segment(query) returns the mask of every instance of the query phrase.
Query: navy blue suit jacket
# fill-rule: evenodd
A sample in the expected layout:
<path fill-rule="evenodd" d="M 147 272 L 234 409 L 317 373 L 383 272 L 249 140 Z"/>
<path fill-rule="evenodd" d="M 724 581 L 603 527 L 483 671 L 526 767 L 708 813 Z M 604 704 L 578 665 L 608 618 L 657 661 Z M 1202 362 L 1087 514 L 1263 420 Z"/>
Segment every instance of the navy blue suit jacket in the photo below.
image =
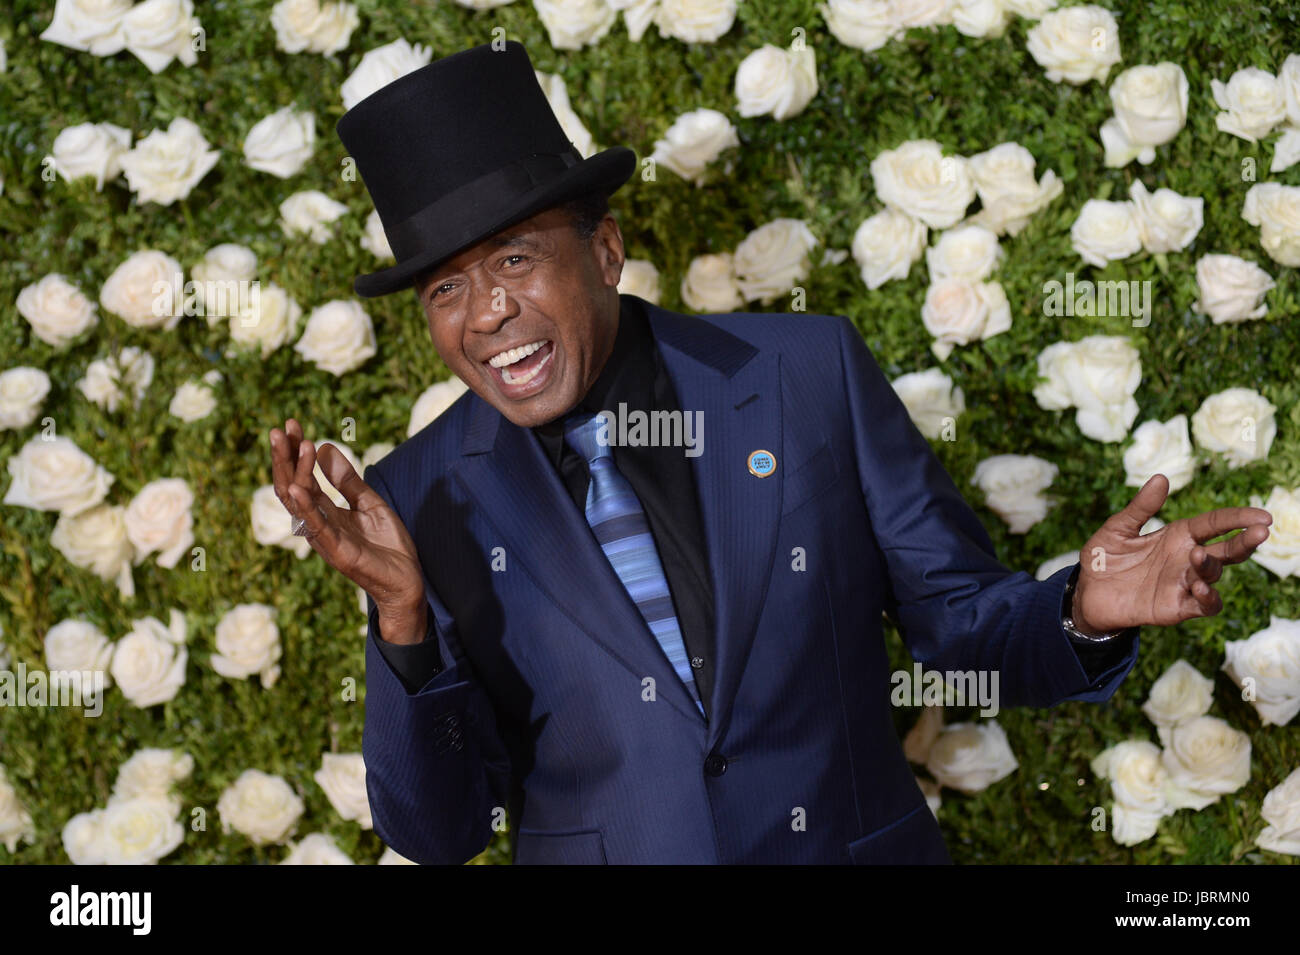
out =
<path fill-rule="evenodd" d="M 363 474 L 366 482 L 394 507 L 418 547 L 445 669 L 411 694 L 379 652 L 371 600 L 363 754 L 375 830 L 394 850 L 420 863 L 463 863 L 483 849 L 508 809 L 518 863 L 799 863 L 948 862 L 943 839 L 903 755 L 893 722 L 882 612 L 897 622 L 913 657 L 930 670 L 999 670 L 1001 706 L 1048 706 L 1064 700 L 1108 699 L 1135 661 L 1138 645 L 1091 685 L 1060 622 L 1060 609 L 1069 567 L 1042 581 L 999 564 L 987 532 L 945 472 L 849 319 L 801 314 L 681 315 L 644 302 L 646 314 L 684 412 L 703 412 L 703 453 L 692 459 L 716 600 L 717 669 L 708 722 L 694 706 L 534 437 L 471 392 Z M 759 479 L 746 466 L 756 448 L 775 453 L 776 473 Z"/>

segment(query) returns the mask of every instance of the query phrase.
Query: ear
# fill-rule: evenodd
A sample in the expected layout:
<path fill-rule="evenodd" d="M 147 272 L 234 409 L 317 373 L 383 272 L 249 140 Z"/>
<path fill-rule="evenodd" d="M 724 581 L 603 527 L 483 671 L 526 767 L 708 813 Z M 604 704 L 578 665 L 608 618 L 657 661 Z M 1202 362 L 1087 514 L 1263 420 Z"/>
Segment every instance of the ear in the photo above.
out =
<path fill-rule="evenodd" d="M 605 283 L 608 287 L 617 287 L 620 280 L 625 258 L 623 239 L 617 221 L 611 213 L 607 213 L 598 226 L 592 238 L 593 252 Z"/>

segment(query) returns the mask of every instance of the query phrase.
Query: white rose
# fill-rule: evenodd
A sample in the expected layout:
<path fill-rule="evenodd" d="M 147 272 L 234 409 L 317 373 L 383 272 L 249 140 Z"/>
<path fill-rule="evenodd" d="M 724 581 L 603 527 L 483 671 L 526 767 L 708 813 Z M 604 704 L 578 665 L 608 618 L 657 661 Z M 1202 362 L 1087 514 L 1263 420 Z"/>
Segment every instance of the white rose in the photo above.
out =
<path fill-rule="evenodd" d="M 377 442 L 366 449 L 363 454 L 361 460 L 361 466 L 359 470 L 364 471 L 365 468 L 380 461 L 395 449 L 395 445 L 391 442 Z"/>
<path fill-rule="evenodd" d="M 52 22 L 39 37 L 43 40 L 103 57 L 112 55 L 124 49 L 123 19 L 132 6 L 132 0 L 56 0 Z"/>
<path fill-rule="evenodd" d="M 860 267 L 863 280 L 872 291 L 892 279 L 905 279 L 911 267 L 926 251 L 927 229 L 924 224 L 903 212 L 890 206 L 880 212 L 864 220 L 856 230 L 851 246 L 853 257 Z"/>
<path fill-rule="evenodd" d="M 288 105 L 263 118 L 249 130 L 242 147 L 248 167 L 286 179 L 300 172 L 312 155 L 315 142 L 315 127 L 314 114 L 310 111 L 296 111 Z"/>
<path fill-rule="evenodd" d="M 178 387 L 169 405 L 169 414 L 188 422 L 193 422 L 209 416 L 216 406 L 216 398 L 212 390 L 207 384 L 191 380 L 183 383 Z"/>
<path fill-rule="evenodd" d="M 1157 65 L 1136 66 L 1120 73 L 1112 84 L 1109 93 L 1116 116 L 1102 125 L 1101 134 L 1106 151 L 1105 166 L 1120 167 L 1136 158 L 1145 165 L 1154 162 L 1155 147 L 1170 142 L 1185 125 L 1189 86 L 1185 74 L 1176 63 L 1163 62 Z"/>
<path fill-rule="evenodd" d="M 987 506 L 1006 522 L 1011 533 L 1023 534 L 1046 516 L 1050 501 L 1040 493 L 1049 487 L 1059 472 L 1057 465 L 1032 455 L 1002 454 L 986 458 L 977 463 L 970 483 L 982 491 Z"/>
<path fill-rule="evenodd" d="M 675 120 L 665 133 L 663 138 L 656 141 L 651 159 L 656 163 L 662 164 L 681 177 L 700 185 L 708 165 L 716 160 L 723 151 L 740 144 L 737 131 L 725 114 L 712 109 L 703 108 L 684 113 Z"/>
<path fill-rule="evenodd" d="M 1216 116 L 1216 125 L 1220 130 L 1253 142 L 1266 136 L 1279 124 L 1285 120 L 1287 115 L 1286 91 L 1274 75 L 1262 69 L 1251 67 L 1236 71 L 1226 84 L 1215 78 L 1211 83 L 1213 98 L 1222 112 Z"/>
<path fill-rule="evenodd" d="M 292 194 L 278 206 L 281 214 L 280 227 L 287 235 L 304 234 L 317 244 L 325 244 L 333 235 L 327 225 L 348 211 L 348 207 L 317 190 L 305 190 Z"/>
<path fill-rule="evenodd" d="M 924 326 L 936 339 L 930 347 L 940 362 L 948 357 L 955 346 L 986 339 L 1011 329 L 1010 306 L 1001 285 L 996 282 L 973 282 L 956 278 L 941 278 L 928 287 L 921 313 Z"/>
<path fill-rule="evenodd" d="M 1225 661 L 1221 669 L 1244 691 L 1248 680 L 1253 691 L 1251 700 L 1264 725 L 1284 725 L 1290 722 L 1300 710 L 1300 620 L 1289 620 L 1270 613 L 1270 625 L 1241 641 L 1227 641 L 1225 645 Z"/>
<path fill-rule="evenodd" d="M 733 257 L 731 253 L 704 254 L 693 258 L 681 283 L 680 294 L 686 305 L 697 312 L 717 313 L 734 311 L 744 305 L 735 274 Z"/>
<path fill-rule="evenodd" d="M 939 784 L 969 794 L 977 793 L 1012 773 L 1019 765 L 1011 750 L 1005 733 L 999 725 L 991 721 L 976 723 L 967 722 L 952 724 L 944 728 L 932 746 L 925 767 Z"/>
<path fill-rule="evenodd" d="M 390 847 L 386 847 L 376 865 L 417 865 L 412 861 L 402 856 Z"/>
<path fill-rule="evenodd" d="M 1002 0 L 1009 11 L 1021 17 L 1031 19 L 1039 19 L 1046 13 L 1056 7 L 1056 0 Z"/>
<path fill-rule="evenodd" d="M 1141 487 L 1156 473 L 1164 474 L 1168 478 L 1170 495 L 1188 485 L 1194 476 L 1197 464 L 1189 435 L 1187 415 L 1178 414 L 1166 422 L 1146 421 L 1131 433 L 1134 442 L 1124 453 L 1123 460 L 1127 486 Z"/>
<path fill-rule="evenodd" d="M 122 171 L 121 159 L 131 147 L 131 132 L 127 129 L 107 122 L 95 123 L 88 122 L 64 128 L 55 139 L 52 148 L 52 155 L 45 158 L 52 161 L 55 171 L 69 181 L 88 176 L 95 179 L 97 191 L 101 191 L 104 183 L 116 178 Z"/>
<path fill-rule="evenodd" d="M 224 832 L 237 830 L 257 844 L 280 843 L 289 835 L 304 811 L 304 803 L 284 778 L 254 769 L 247 769 L 219 797 L 217 807 Z"/>
<path fill-rule="evenodd" d="M 1154 835 L 1159 819 L 1174 811 L 1167 801 L 1168 774 L 1161 762 L 1160 748 L 1147 741 L 1130 740 L 1109 747 L 1092 760 L 1091 767 L 1097 776 L 1110 780 L 1115 802 L 1113 817 L 1113 836 L 1118 844 L 1133 845 Z"/>
<path fill-rule="evenodd" d="M 44 638 L 44 655 L 52 686 L 74 685 L 87 697 L 95 697 L 95 674 L 98 673 L 103 687 L 107 688 L 113 682 L 108 671 L 114 651 L 113 645 L 96 625 L 87 621 L 69 618 L 61 621 L 47 631 Z"/>
<path fill-rule="evenodd" d="M 1006 142 L 968 158 L 966 163 L 981 202 L 981 210 L 969 220 L 970 224 L 981 225 L 1000 235 L 1018 233 L 1027 225 L 1029 218 L 1062 194 L 1064 186 L 1054 172 L 1048 169 L 1039 181 L 1035 175 L 1036 160 L 1028 150 L 1015 142 Z"/>
<path fill-rule="evenodd" d="M 165 131 L 155 128 L 121 158 L 122 169 L 131 190 L 136 193 L 138 203 L 153 202 L 166 206 L 178 199 L 186 198 L 197 184 L 216 164 L 220 155 L 219 150 L 211 149 L 197 124 L 183 117 L 176 117 Z"/>
<path fill-rule="evenodd" d="M 466 384 L 456 376 L 451 379 L 433 384 L 423 391 L 412 406 L 407 431 L 407 437 L 412 437 L 431 423 L 468 391 Z"/>
<path fill-rule="evenodd" d="M 325 793 L 331 804 L 343 819 L 357 821 L 362 829 L 372 829 L 371 813 L 365 783 L 365 766 L 361 753 L 338 754 L 334 753 L 322 753 L 322 766 L 313 777 Z"/>
<path fill-rule="evenodd" d="M 769 114 L 781 122 L 802 112 L 818 91 L 815 54 L 810 44 L 799 50 L 786 50 L 770 44 L 765 44 L 746 56 L 737 69 L 734 86 L 740 116 L 747 117 Z"/>
<path fill-rule="evenodd" d="M 903 738 L 902 747 L 905 757 L 909 762 L 920 765 L 925 765 L 934 743 L 944 726 L 943 706 L 923 706 L 917 721 Z"/>
<path fill-rule="evenodd" d="M 65 825 L 61 834 L 61 841 L 70 861 L 75 865 L 100 865 L 105 863 L 103 847 L 101 843 L 101 822 L 104 809 L 95 810 L 74 815 Z"/>
<path fill-rule="evenodd" d="M 1206 715 L 1213 701 L 1214 681 L 1204 676 L 1185 660 L 1181 659 L 1172 664 L 1153 684 L 1147 700 L 1141 709 L 1157 727 L 1162 743 L 1168 745 L 1168 731 L 1181 723 Z"/>
<path fill-rule="evenodd" d="M 1270 493 L 1267 502 L 1261 502 L 1258 495 L 1252 495 L 1252 506 L 1263 506 L 1273 516 L 1273 522 L 1269 527 L 1269 537 L 1257 547 L 1252 556 L 1255 561 L 1279 577 L 1300 576 L 1300 489 L 1288 490 L 1276 485 Z"/>
<path fill-rule="evenodd" d="M 1232 323 L 1261 318 L 1268 312 L 1263 297 L 1277 285 L 1269 273 L 1254 263 L 1235 256 L 1224 254 L 1208 254 L 1199 259 L 1196 265 L 1196 274 L 1199 297 L 1194 307 L 1197 311 L 1209 315 L 1215 324 Z"/>
<path fill-rule="evenodd" d="M 661 36 L 675 38 L 685 42 L 715 42 L 732 27 L 737 9 L 738 0 L 660 0 L 653 19 Z"/>
<path fill-rule="evenodd" d="M 60 436 L 48 441 L 38 437 L 31 438 L 7 464 L 12 480 L 2 502 L 40 510 L 55 511 L 74 516 L 102 502 L 115 478 L 67 437 Z"/>
<path fill-rule="evenodd" d="M 176 259 L 160 251 L 148 249 L 132 253 L 112 272 L 101 289 L 99 302 L 109 312 L 116 315 L 132 327 L 174 329 L 184 315 L 183 302 L 180 293 L 183 288 L 183 270 Z"/>
<path fill-rule="evenodd" d="M 606 0 L 612 8 L 622 13 L 625 27 L 631 41 L 639 42 L 655 16 L 659 0 Z M 470 5 L 479 3 L 500 5 L 504 0 L 455 0 L 463 5 Z"/>
<path fill-rule="evenodd" d="M 16 299 L 16 309 L 29 323 L 36 337 L 57 348 L 64 347 L 81 334 L 97 324 L 96 305 L 75 286 L 58 273 L 50 273 L 34 284 L 22 288 Z"/>
<path fill-rule="evenodd" d="M 1141 381 L 1141 361 L 1138 351 L 1123 337 L 1095 335 L 1074 343 L 1059 342 L 1045 348 L 1038 357 L 1038 375 L 1048 380 L 1034 388 L 1033 395 L 1044 410 L 1061 410 L 1072 406 L 1077 408 L 1076 421 L 1082 433 L 1096 441 L 1115 442 L 1123 440 L 1139 411 L 1133 395 Z"/>
<path fill-rule="evenodd" d="M 631 294 L 658 305 L 660 299 L 660 273 L 653 263 L 647 260 L 625 259 L 617 289 L 620 294 Z"/>
<path fill-rule="evenodd" d="M 1027 50 L 1038 64 L 1045 68 L 1047 77 L 1052 82 L 1068 82 L 1079 86 L 1091 80 L 1104 81 L 1111 67 L 1121 62 L 1117 20 L 1108 10 L 1094 5 L 1071 6 L 1046 14 L 1027 34 Z"/>
<path fill-rule="evenodd" d="M 185 668 L 188 656 L 185 646 L 185 620 L 180 611 L 173 609 L 171 613 L 171 626 L 167 627 L 152 616 L 133 621 L 133 629 L 116 643 L 110 669 L 112 677 L 128 700 L 135 706 L 143 708 L 170 701 L 185 682 Z"/>
<path fill-rule="evenodd" d="M 340 376 L 361 366 L 377 353 L 374 330 L 371 319 L 358 302 L 351 300 L 335 300 L 315 308 L 309 317 L 303 333 L 293 348 L 306 360 L 312 362 L 322 370 Z"/>
<path fill-rule="evenodd" d="M 808 255 L 818 241 L 803 220 L 789 218 L 778 218 L 750 232 L 735 249 L 732 261 L 739 290 L 746 301 L 758 299 L 768 303 L 789 292 L 807 276 L 810 265 Z"/>
<path fill-rule="evenodd" d="M 342 51 L 348 46 L 352 33 L 360 23 L 355 4 L 341 2 L 321 4 L 316 0 L 282 0 L 271 7 L 270 20 L 276 35 L 278 48 L 288 53 L 311 52 L 328 54 Z"/>
<path fill-rule="evenodd" d="M 1208 396 L 1191 418 L 1193 436 L 1198 446 L 1207 450 L 1224 454 L 1230 468 L 1234 469 L 1267 457 L 1277 431 L 1275 416 L 1276 407 L 1252 388 L 1236 387 Z"/>
<path fill-rule="evenodd" d="M 51 543 L 72 565 L 90 570 L 105 581 L 114 580 L 122 597 L 133 597 L 135 592 L 131 571 L 135 550 L 127 536 L 124 507 L 115 505 L 101 504 L 72 516 L 60 515 L 50 538 Z"/>
<path fill-rule="evenodd" d="M 1079 563 L 1080 551 L 1076 549 L 1055 556 L 1041 563 L 1034 573 L 1035 579 L 1041 581 L 1049 578 L 1061 570 Z"/>
<path fill-rule="evenodd" d="M 138 406 L 153 377 L 155 364 L 151 355 L 135 346 L 126 346 L 119 355 L 91 361 L 83 377 L 76 382 L 76 387 L 92 402 L 110 412 L 115 412 L 125 396 L 123 386 L 130 395 L 134 405 Z"/>
<path fill-rule="evenodd" d="M 932 228 L 949 228 L 960 220 L 976 195 L 975 181 L 966 160 L 959 156 L 943 156 L 940 144 L 929 140 L 907 141 L 895 149 L 882 151 L 869 165 L 877 196 L 887 205 L 897 208 Z"/>
<path fill-rule="evenodd" d="M 617 17 L 617 12 L 604 0 L 533 0 L 533 4 L 540 20 L 547 31 L 551 46 L 557 50 L 578 50 L 603 38 L 609 31 Z"/>
<path fill-rule="evenodd" d="M 901 29 L 946 25 L 952 23 L 953 15 L 953 0 L 894 0 L 894 15 Z"/>
<path fill-rule="evenodd" d="M 131 7 L 123 18 L 122 29 L 126 49 L 140 59 L 152 73 L 159 73 L 177 58 L 185 67 L 197 64 L 197 53 L 192 44 L 195 37 L 203 35 L 199 19 L 195 17 L 191 0 L 144 0 Z"/>
<path fill-rule="evenodd" d="M 186 482 L 179 478 L 165 478 L 148 482 L 132 499 L 124 514 L 128 537 L 136 550 L 136 564 L 141 563 L 148 554 L 158 551 L 157 565 L 171 569 L 194 543 L 192 509 L 194 497 Z"/>
<path fill-rule="evenodd" d="M 979 282 L 987 278 L 997 266 L 1003 255 L 1003 251 L 998 242 L 998 236 L 988 229 L 977 225 L 968 225 L 949 230 L 941 234 L 935 246 L 926 250 L 927 263 L 932 281 L 943 278 L 957 278 L 972 282 Z"/>
<path fill-rule="evenodd" d="M 1300 128 L 1285 128 L 1274 144 L 1274 152 L 1269 171 L 1276 173 L 1284 171 L 1300 161 Z"/>
<path fill-rule="evenodd" d="M 1160 188 L 1152 195 L 1140 180 L 1135 180 L 1130 189 L 1142 247 L 1149 253 L 1165 253 L 1185 250 L 1197 236 L 1203 225 L 1203 199 L 1199 197 L 1186 197 L 1166 188 Z"/>
<path fill-rule="evenodd" d="M 269 689 L 277 680 L 281 670 L 277 662 L 282 653 L 278 626 L 275 622 L 275 609 L 269 605 L 253 603 L 243 603 L 226 612 L 216 626 L 215 637 L 216 652 L 210 657 L 210 664 L 217 673 L 230 679 L 244 679 L 257 674 L 263 687 Z"/>
<path fill-rule="evenodd" d="M 14 367 L 0 373 L 0 430 L 20 430 L 31 424 L 39 413 L 42 405 L 50 390 L 50 380 L 47 373 L 37 368 L 29 367 Z"/>
<path fill-rule="evenodd" d="M 1300 187 L 1269 183 L 1256 184 L 1248 191 L 1243 205 L 1242 218 L 1261 229 L 1260 244 L 1271 258 L 1283 265 L 1294 267 L 1300 266 Z"/>
<path fill-rule="evenodd" d="M 367 218 L 361 243 L 363 249 L 380 259 L 395 260 L 395 255 L 389 243 L 380 217 L 377 210 L 372 210 Z"/>
<path fill-rule="evenodd" d="M 903 403 L 912 421 L 926 438 L 932 440 L 940 438 L 950 419 L 954 421 L 965 411 L 964 393 L 960 387 L 955 387 L 952 379 L 939 368 L 931 368 L 924 371 L 903 374 L 892 381 L 892 387 Z"/>
<path fill-rule="evenodd" d="M 1005 6 L 1003 0 L 955 0 L 952 10 L 952 21 L 958 32 L 971 37 L 987 37 L 994 38 L 1002 36 L 1011 18 L 1010 12 Z"/>
<path fill-rule="evenodd" d="M 296 334 L 303 310 L 283 288 L 272 282 L 261 289 L 257 298 L 246 303 L 237 315 L 231 317 L 229 329 L 232 340 L 240 345 L 259 349 L 263 359 L 285 344 Z"/>
<path fill-rule="evenodd" d="M 278 864 L 285 865 L 351 865 L 355 864 L 337 845 L 332 837 L 324 833 L 314 833 L 306 836 L 299 842 L 291 846 L 291 852 Z"/>
<path fill-rule="evenodd" d="M 35 838 L 35 831 L 31 815 L 22 804 L 15 789 L 9 781 L 4 767 L 0 765 L 0 842 L 10 854 L 16 853 L 19 841 L 33 842 Z"/>
<path fill-rule="evenodd" d="M 1104 267 L 1108 261 L 1127 258 L 1142 249 L 1141 231 L 1138 224 L 1137 209 L 1133 202 L 1089 199 L 1085 203 L 1071 229 L 1072 246 L 1085 261 L 1097 267 Z"/>
<path fill-rule="evenodd" d="M 251 522 L 254 539 L 263 546 L 281 546 L 293 551 L 299 559 L 305 558 L 311 551 L 310 542 L 304 537 L 292 534 L 292 516 L 280 501 L 272 484 L 260 486 L 254 493 L 251 502 Z"/>
<path fill-rule="evenodd" d="M 1268 824 L 1256 839 L 1256 844 L 1261 848 L 1280 853 L 1300 855 L 1300 768 L 1291 773 L 1283 782 L 1266 794 L 1261 804 L 1260 816 Z"/>
<path fill-rule="evenodd" d="M 1278 81 L 1283 93 L 1288 121 L 1292 126 L 1300 127 L 1300 54 L 1289 54 L 1278 74 Z"/>
<path fill-rule="evenodd" d="M 593 137 L 571 106 L 566 84 L 561 75 L 535 71 L 535 75 L 565 135 L 584 158 L 592 156 L 597 150 Z"/>
<path fill-rule="evenodd" d="M 1172 807 L 1200 810 L 1217 801 L 1222 794 L 1235 792 L 1248 782 L 1250 774 L 1251 742 L 1249 736 L 1233 728 L 1222 720 L 1211 716 L 1201 716 L 1178 724 L 1170 729 L 1168 741 L 1162 755 L 1162 762 L 1169 775 L 1166 797 Z"/>
<path fill-rule="evenodd" d="M 182 800 L 173 791 L 174 785 L 187 779 L 192 773 L 194 761 L 192 756 L 179 750 L 160 748 L 143 748 L 138 750 L 120 766 L 109 803 L 126 799 L 145 797 L 164 801 L 170 805 L 172 815 L 179 813 L 182 807 Z"/>
<path fill-rule="evenodd" d="M 103 864 L 114 865 L 153 864 L 176 849 L 183 840 L 183 828 L 176 818 L 176 810 L 170 800 L 145 796 L 127 799 L 111 800 L 96 819 L 95 853 Z"/>
<path fill-rule="evenodd" d="M 397 79 L 431 63 L 432 50 L 421 44 L 412 45 L 402 37 L 395 41 L 367 52 L 340 88 L 344 109 L 349 110 L 362 100 Z"/>
<path fill-rule="evenodd" d="M 210 327 L 221 317 L 229 316 L 250 300 L 251 296 L 241 295 L 239 285 L 253 282 L 257 264 L 256 254 L 248 247 L 233 243 L 222 243 L 206 251 L 203 259 L 192 268 L 191 275 L 198 300 L 203 304 L 203 313 Z"/>
<path fill-rule="evenodd" d="M 894 4 L 889 0 L 830 0 L 818 7 L 831 33 L 842 44 L 868 52 L 874 52 L 901 33 L 903 29 L 896 18 Z"/>

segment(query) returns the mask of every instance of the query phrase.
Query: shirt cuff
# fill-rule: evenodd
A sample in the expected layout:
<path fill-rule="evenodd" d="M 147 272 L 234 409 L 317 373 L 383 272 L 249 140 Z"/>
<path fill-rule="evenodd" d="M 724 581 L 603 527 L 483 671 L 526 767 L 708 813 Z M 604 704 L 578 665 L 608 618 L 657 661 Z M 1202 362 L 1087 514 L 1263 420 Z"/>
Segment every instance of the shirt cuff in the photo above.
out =
<path fill-rule="evenodd" d="M 376 645 L 383 657 L 409 693 L 416 694 L 434 677 L 442 671 L 443 663 L 436 633 L 435 619 L 432 610 L 427 611 L 428 622 L 424 640 L 414 644 L 397 644 L 382 640 L 376 609 L 370 612 L 370 622 Z"/>

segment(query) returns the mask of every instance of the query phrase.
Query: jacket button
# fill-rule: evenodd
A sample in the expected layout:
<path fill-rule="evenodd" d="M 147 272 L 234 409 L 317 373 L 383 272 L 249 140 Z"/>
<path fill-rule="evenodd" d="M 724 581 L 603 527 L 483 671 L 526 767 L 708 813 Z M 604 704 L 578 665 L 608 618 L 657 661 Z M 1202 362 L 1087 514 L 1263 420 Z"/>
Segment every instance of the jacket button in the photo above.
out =
<path fill-rule="evenodd" d="M 707 775 L 714 777 L 719 777 L 725 773 L 727 766 L 727 761 L 725 757 L 719 754 L 711 754 L 706 759 L 704 765 L 704 769 Z"/>

